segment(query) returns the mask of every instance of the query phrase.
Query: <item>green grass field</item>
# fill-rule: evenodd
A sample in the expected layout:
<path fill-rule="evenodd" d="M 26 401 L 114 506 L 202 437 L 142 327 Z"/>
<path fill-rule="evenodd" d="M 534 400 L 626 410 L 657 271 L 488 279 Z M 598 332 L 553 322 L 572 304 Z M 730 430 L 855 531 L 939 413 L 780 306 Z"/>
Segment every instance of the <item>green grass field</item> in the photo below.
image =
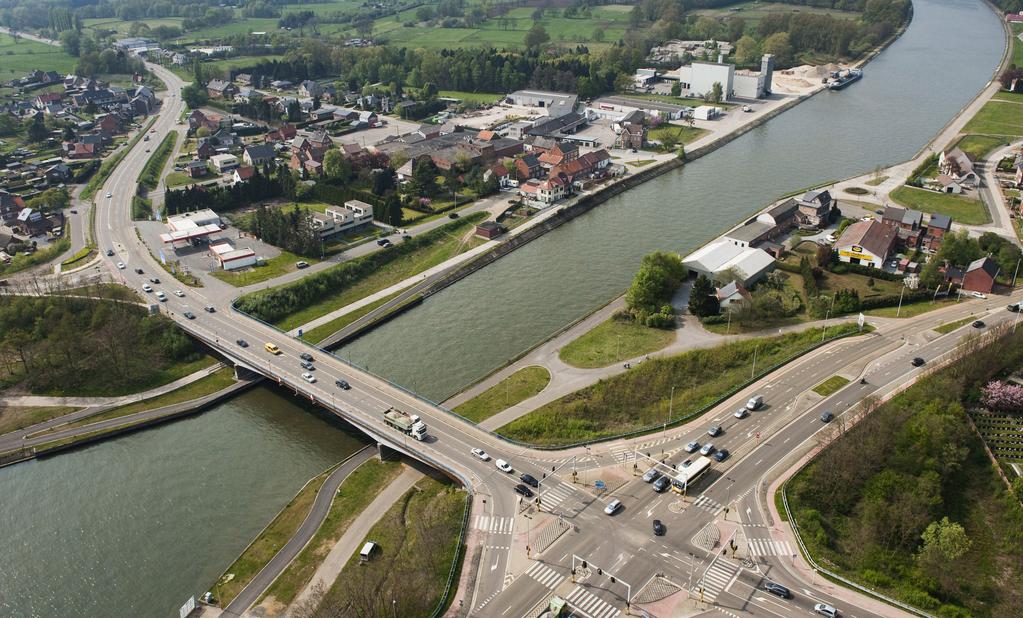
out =
<path fill-rule="evenodd" d="M 989 223 L 991 219 L 986 207 L 982 202 L 958 195 L 940 193 L 914 187 L 902 186 L 890 192 L 890 198 L 901 205 L 932 214 L 936 213 L 948 215 L 957 223 L 976 225 Z"/>
<path fill-rule="evenodd" d="M 984 135 L 967 135 L 960 139 L 956 145 L 975 160 L 979 160 L 984 158 L 991 152 L 1001 146 L 1007 145 L 1009 140 L 1001 137 Z M 1022 106 L 1019 113 L 1023 113 L 1023 108 Z"/>
<path fill-rule="evenodd" d="M 1004 136 L 1023 136 L 1023 107 L 1015 102 L 998 98 L 987 102 L 966 125 L 963 130 L 964 133 Z"/>
<path fill-rule="evenodd" d="M 305 261 L 312 265 L 320 261 L 316 259 L 297 255 L 283 250 L 279 255 L 260 264 L 240 271 L 228 271 L 218 270 L 211 273 L 216 278 L 237 287 L 242 287 L 263 282 L 293 271 L 297 270 L 296 262 Z"/>
<path fill-rule="evenodd" d="M 675 331 L 651 328 L 631 322 L 625 322 L 609 318 L 591 330 L 565 345 L 559 352 L 559 358 L 570 365 L 582 368 L 595 368 L 609 366 L 621 361 L 659 350 L 675 341 Z"/>
<path fill-rule="evenodd" d="M 650 141 L 654 141 L 663 142 L 667 136 L 674 136 L 677 141 L 677 145 L 684 145 L 692 142 L 706 134 L 708 131 L 704 129 L 669 124 L 657 127 L 648 131 L 647 138 Z M 666 149 L 662 146 L 656 149 L 662 151 Z"/>
<path fill-rule="evenodd" d="M 848 379 L 841 376 L 835 375 L 814 387 L 812 390 L 819 395 L 826 397 L 836 392 L 844 386 L 849 383 Z"/>
<path fill-rule="evenodd" d="M 519 403 L 541 392 L 550 381 L 550 373 L 546 368 L 538 366 L 531 366 L 522 368 L 495 385 L 454 409 L 457 414 L 475 422 L 479 422 L 509 407 Z"/>
<path fill-rule="evenodd" d="M 455 91 L 439 91 L 439 96 L 444 97 L 460 99 L 464 102 L 468 103 L 483 104 L 491 104 L 496 102 L 501 99 L 504 95 L 500 94 L 482 93 Z"/>
<path fill-rule="evenodd" d="M 856 19 L 860 17 L 860 12 L 780 3 L 763 3 L 754 1 L 738 4 L 731 4 L 718 8 L 693 10 L 693 14 L 702 15 L 708 15 L 721 18 L 732 16 L 740 17 L 748 24 L 757 25 L 766 15 L 780 13 L 797 13 L 828 14 L 837 18 Z"/>
<path fill-rule="evenodd" d="M 0 79 L 6 80 L 23 76 L 32 70 L 37 69 L 45 71 L 53 70 L 63 75 L 74 71 L 77 59 L 67 54 L 59 47 L 24 39 L 17 40 L 4 33 L 0 38 Z"/>

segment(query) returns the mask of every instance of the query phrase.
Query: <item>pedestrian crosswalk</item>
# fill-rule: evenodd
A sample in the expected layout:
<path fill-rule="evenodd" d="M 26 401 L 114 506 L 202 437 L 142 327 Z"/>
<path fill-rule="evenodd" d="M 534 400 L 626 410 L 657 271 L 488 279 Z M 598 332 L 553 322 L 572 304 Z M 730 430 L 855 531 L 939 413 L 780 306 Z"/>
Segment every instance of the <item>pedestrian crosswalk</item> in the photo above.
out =
<path fill-rule="evenodd" d="M 794 548 L 786 541 L 776 541 L 769 539 L 749 539 L 749 545 L 750 553 L 755 556 L 791 556 L 795 554 Z"/>
<path fill-rule="evenodd" d="M 526 572 L 525 574 L 547 588 L 552 590 L 565 579 L 565 576 L 559 573 L 552 568 L 540 562 L 535 562 Z"/>
<path fill-rule="evenodd" d="M 543 484 L 540 496 L 542 508 L 549 509 L 556 507 L 571 496 L 575 490 L 571 486 L 563 482 L 559 482 L 556 484 L 549 485 Z"/>
<path fill-rule="evenodd" d="M 635 461 L 636 457 L 636 450 L 630 447 L 612 447 L 609 452 L 616 463 L 625 463 Z"/>
<path fill-rule="evenodd" d="M 692 506 L 698 508 L 711 512 L 712 514 L 716 514 L 724 509 L 723 505 L 704 495 L 700 495 L 693 503 Z"/>
<path fill-rule="evenodd" d="M 481 515 L 476 517 L 475 522 L 475 528 L 487 532 L 495 534 L 512 534 L 514 525 L 514 517 L 497 517 Z"/>
<path fill-rule="evenodd" d="M 704 573 L 701 579 L 692 590 L 700 599 L 700 592 L 702 588 L 702 600 L 706 602 L 713 602 L 721 592 L 727 588 L 742 568 L 725 560 L 716 559 Z"/>
<path fill-rule="evenodd" d="M 566 600 L 573 609 L 591 618 L 616 618 L 622 613 L 619 609 L 580 587 L 578 586 L 567 595 Z"/>

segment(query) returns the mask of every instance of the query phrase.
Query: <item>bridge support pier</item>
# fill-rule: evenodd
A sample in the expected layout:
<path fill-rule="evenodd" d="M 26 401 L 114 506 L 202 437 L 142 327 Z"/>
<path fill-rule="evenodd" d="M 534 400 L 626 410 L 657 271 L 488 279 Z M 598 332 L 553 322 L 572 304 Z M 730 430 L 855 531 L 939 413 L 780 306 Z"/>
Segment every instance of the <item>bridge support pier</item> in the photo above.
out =
<path fill-rule="evenodd" d="M 243 380 L 248 381 L 258 379 L 262 377 L 259 373 L 252 371 L 241 365 L 234 365 L 234 372 L 236 380 Z"/>
<path fill-rule="evenodd" d="M 403 456 L 401 452 L 391 448 L 384 444 L 378 442 L 377 446 L 378 448 L 378 457 L 380 461 L 400 461 Z"/>

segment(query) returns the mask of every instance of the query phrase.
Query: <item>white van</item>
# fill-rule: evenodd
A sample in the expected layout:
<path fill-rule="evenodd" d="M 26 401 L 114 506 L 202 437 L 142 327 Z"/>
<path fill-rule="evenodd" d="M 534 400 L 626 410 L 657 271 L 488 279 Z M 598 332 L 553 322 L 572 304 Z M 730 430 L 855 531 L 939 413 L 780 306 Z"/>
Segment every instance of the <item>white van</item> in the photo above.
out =
<path fill-rule="evenodd" d="M 369 561 L 376 547 L 375 543 L 370 541 L 365 543 L 360 552 L 360 564 L 364 564 Z"/>
<path fill-rule="evenodd" d="M 755 395 L 749 399 L 746 405 L 746 408 L 752 411 L 759 409 L 763 404 L 763 397 L 760 395 Z"/>

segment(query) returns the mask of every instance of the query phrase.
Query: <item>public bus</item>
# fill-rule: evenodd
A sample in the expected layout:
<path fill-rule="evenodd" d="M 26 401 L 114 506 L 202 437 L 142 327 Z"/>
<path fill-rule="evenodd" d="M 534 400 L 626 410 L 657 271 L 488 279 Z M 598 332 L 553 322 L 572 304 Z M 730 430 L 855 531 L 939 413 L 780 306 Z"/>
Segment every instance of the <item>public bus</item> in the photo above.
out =
<path fill-rule="evenodd" d="M 692 483 L 711 466 L 711 459 L 705 456 L 701 456 L 697 458 L 681 465 L 678 470 L 672 483 L 672 490 L 677 493 L 682 494 L 687 492 L 688 486 Z"/>

